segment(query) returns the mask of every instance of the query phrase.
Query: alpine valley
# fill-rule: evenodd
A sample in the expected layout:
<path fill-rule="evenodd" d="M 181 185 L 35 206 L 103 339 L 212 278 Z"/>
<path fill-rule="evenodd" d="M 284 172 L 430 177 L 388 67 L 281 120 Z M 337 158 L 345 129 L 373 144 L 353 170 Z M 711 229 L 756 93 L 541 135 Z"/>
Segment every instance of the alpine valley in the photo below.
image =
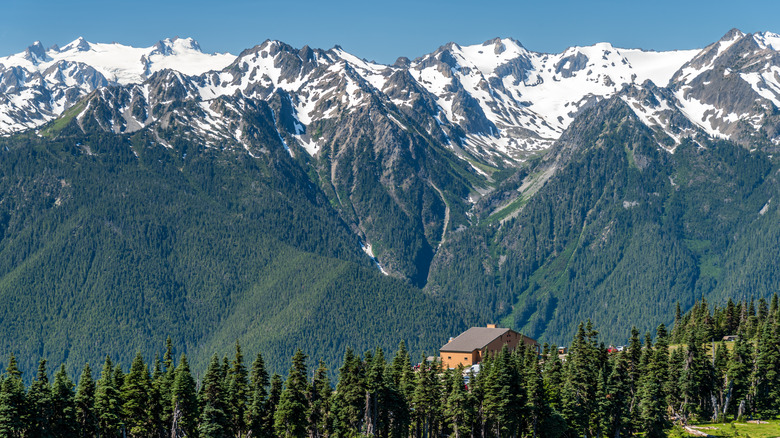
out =
<path fill-rule="evenodd" d="M 163 348 L 169 335 L 201 370 L 213 351 L 229 352 L 237 339 L 251 358 L 259 349 L 277 371 L 300 345 L 313 357 L 335 365 L 348 345 L 360 351 L 377 346 L 391 350 L 403 339 L 414 354 L 431 353 L 465 327 L 496 322 L 552 344 L 568 342 L 580 321 L 591 318 L 606 342 L 622 342 L 632 323 L 643 331 L 669 321 L 677 303 L 685 311 L 697 302 L 768 296 L 780 290 L 780 159 L 780 34 L 732 31 L 704 49 L 666 52 L 616 48 L 607 43 L 570 48 L 559 54 L 535 53 L 513 39 L 495 39 L 473 47 L 450 43 L 418 59 L 399 58 L 392 66 L 363 60 L 337 47 L 326 51 L 269 40 L 238 55 L 203 53 L 192 39 L 166 39 L 147 49 L 79 40 L 46 50 L 38 41 L 20 54 L 0 58 L 0 339 L 0 354 L 15 353 L 25 371 L 33 370 L 40 357 L 75 368 L 110 355 L 118 362 L 128 364 L 134 349 L 148 355 Z"/>

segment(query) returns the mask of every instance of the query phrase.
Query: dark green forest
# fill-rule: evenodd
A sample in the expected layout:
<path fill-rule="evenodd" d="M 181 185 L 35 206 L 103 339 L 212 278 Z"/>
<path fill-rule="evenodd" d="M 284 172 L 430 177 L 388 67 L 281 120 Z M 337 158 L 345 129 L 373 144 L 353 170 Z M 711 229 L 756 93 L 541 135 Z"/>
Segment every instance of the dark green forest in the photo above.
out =
<path fill-rule="evenodd" d="M 767 298 L 780 289 L 780 227 L 778 158 L 760 149 L 750 150 L 726 141 L 684 140 L 672 153 L 659 147 L 652 133 L 618 97 L 585 110 L 551 149 L 515 168 L 497 169 L 459 156 L 425 131 L 419 121 L 393 111 L 403 127 L 384 117 L 354 114 L 354 132 L 321 125 L 312 129 L 345 134 L 311 157 L 289 139 L 289 152 L 274 124 L 274 111 L 266 104 L 252 105 L 244 131 L 248 144 L 201 145 L 180 123 L 123 135 L 104 132 L 91 118 L 81 127 L 71 113 L 41 130 L 0 139 L 0 350 L 14 353 L 25 376 L 32 376 L 40 356 L 61 364 L 73 375 L 84 362 L 97 363 L 108 353 L 116 363 L 129 364 L 137 350 L 147 357 L 170 336 L 195 367 L 205 368 L 212 353 L 226 354 L 237 339 L 250 356 L 264 350 L 269 371 L 282 373 L 298 346 L 335 370 L 345 348 L 390 350 L 403 339 L 412 355 L 433 350 L 469 326 L 499 323 L 548 343 L 568 344 L 580 320 L 592 319 L 606 343 L 625 343 L 627 328 L 635 324 L 641 333 L 672 322 L 676 304 L 684 312 L 703 300 L 725 306 L 727 299 Z M 360 248 L 368 237 L 391 276 L 384 276 Z M 181 101 L 165 111 L 195 111 L 197 106 Z"/>
<path fill-rule="evenodd" d="M 258 353 L 249 364 L 237 342 L 230 357 L 213 355 L 203 375 L 191 366 L 183 353 L 176 362 L 170 338 L 162 355 L 147 363 L 139 352 L 126 369 L 106 357 L 99 372 L 85 365 L 75 384 L 63 364 L 50 378 L 46 360 L 41 360 L 32 382 L 26 386 L 15 358 L 11 356 L 0 380 L 0 435 L 7 437 L 47 436 L 70 437 L 120 436 L 141 437 L 434 437 L 613 437 L 640 435 L 650 438 L 666 437 L 669 429 L 695 422 L 777 418 L 780 411 L 780 311 L 776 294 L 768 305 L 764 299 L 710 308 L 706 302 L 697 302 L 691 312 L 674 316 L 678 322 L 669 333 L 662 323 L 653 336 L 631 329 L 629 343 L 621 352 L 605 346 L 591 321 L 580 323 L 566 356 L 559 356 L 556 346 L 544 344 L 540 351 L 528 346 L 487 355 L 478 370 L 443 369 L 438 361 L 427 362 L 424 357 L 415 366 L 403 341 L 390 359 L 379 346 L 362 354 L 346 349 L 334 385 L 322 360 L 314 370 L 307 366 L 307 356 L 300 348 L 292 355 L 286 377 L 269 373 L 263 355 Z M 711 342 L 723 332 L 738 336 L 731 342 Z"/>
<path fill-rule="evenodd" d="M 547 342 L 567 343 L 580 321 L 591 318 L 610 342 L 624 342 L 626 328 L 636 323 L 642 331 L 651 330 L 661 322 L 671 325 L 676 303 L 686 310 L 702 299 L 724 304 L 728 298 L 769 297 L 780 289 L 780 273 L 776 261 L 780 254 L 778 162 L 775 157 L 758 149 L 751 151 L 727 141 L 696 142 L 686 139 L 671 153 L 659 147 L 650 131 L 619 98 L 584 111 L 551 150 L 522 169 L 528 182 L 552 172 L 544 186 L 532 195 L 520 193 L 518 179 L 511 179 L 497 189 L 498 195 L 513 193 L 519 201 L 507 202 L 515 215 L 476 205 L 478 224 L 452 236 L 435 257 L 426 289 L 438 295 L 456 297 L 484 318 L 501 318 L 502 324 Z"/>
<path fill-rule="evenodd" d="M 170 335 L 197 367 L 205 367 L 212 352 L 226 353 L 237 338 L 251 352 L 268 351 L 269 368 L 280 371 L 297 346 L 307 344 L 309 353 L 334 365 L 345 348 L 390 348 L 403 338 L 414 352 L 435 347 L 451 333 L 459 332 L 471 318 L 464 309 L 446 300 L 431 298 L 404 281 L 382 275 L 360 249 L 359 241 L 336 214 L 325 196 L 280 146 L 258 159 L 243 153 L 193 147 L 183 140 L 164 148 L 148 132 L 125 137 L 111 134 L 86 135 L 66 128 L 55 140 L 32 134 L 0 139 L 0 317 L 0 350 L 13 351 L 23 372 L 35 370 L 37 356 L 68 365 L 70 373 L 86 361 L 97 363 L 106 352 L 118 363 L 130 363 L 136 350 L 149 353 Z"/>

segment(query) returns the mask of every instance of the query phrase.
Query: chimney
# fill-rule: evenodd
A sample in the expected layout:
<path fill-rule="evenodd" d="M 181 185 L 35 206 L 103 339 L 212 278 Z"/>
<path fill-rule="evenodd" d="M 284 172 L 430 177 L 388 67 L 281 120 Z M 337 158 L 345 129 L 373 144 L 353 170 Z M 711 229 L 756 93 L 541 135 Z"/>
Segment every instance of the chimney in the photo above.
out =
<path fill-rule="evenodd" d="M 487 328 L 497 328 L 496 324 L 487 324 Z"/>

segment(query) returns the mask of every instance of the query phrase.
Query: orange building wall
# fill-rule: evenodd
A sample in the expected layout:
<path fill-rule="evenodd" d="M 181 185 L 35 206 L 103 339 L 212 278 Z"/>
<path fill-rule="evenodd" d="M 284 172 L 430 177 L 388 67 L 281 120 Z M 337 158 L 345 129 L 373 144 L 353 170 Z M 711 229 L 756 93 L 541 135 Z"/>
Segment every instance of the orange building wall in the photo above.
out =
<path fill-rule="evenodd" d="M 466 352 L 452 352 L 440 351 L 442 366 L 445 369 L 452 368 L 456 368 L 460 365 L 467 367 L 479 362 L 479 350 L 476 350 L 470 353 Z"/>

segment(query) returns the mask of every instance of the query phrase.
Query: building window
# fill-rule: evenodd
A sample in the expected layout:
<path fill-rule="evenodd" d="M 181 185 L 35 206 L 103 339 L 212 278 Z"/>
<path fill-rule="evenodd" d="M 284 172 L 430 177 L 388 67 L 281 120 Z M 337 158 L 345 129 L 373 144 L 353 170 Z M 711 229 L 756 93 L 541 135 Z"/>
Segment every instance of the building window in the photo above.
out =
<path fill-rule="evenodd" d="M 448 356 L 448 360 L 451 359 L 451 356 Z"/>

